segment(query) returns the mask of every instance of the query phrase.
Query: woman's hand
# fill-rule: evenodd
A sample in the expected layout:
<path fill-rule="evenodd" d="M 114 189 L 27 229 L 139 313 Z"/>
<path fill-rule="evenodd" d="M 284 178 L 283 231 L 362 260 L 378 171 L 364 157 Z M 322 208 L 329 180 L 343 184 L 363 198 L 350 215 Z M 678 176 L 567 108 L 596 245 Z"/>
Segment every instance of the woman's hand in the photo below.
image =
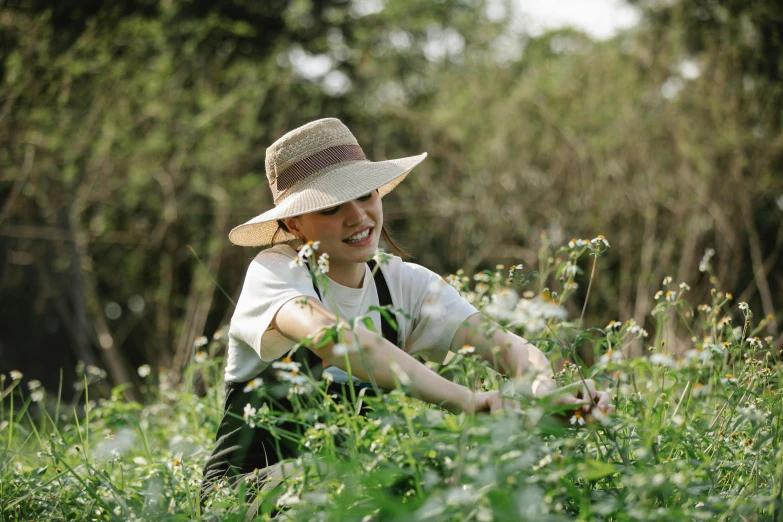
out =
<path fill-rule="evenodd" d="M 475 413 L 486 412 L 493 413 L 497 411 L 508 410 L 513 410 L 520 411 L 521 407 L 518 401 L 510 398 L 504 398 L 499 390 L 484 392 L 472 392 L 472 401 L 463 409 L 467 413 Z"/>
<path fill-rule="evenodd" d="M 554 388 L 554 381 L 550 381 L 552 385 L 542 385 L 534 389 L 534 396 L 542 398 L 552 398 L 551 404 L 558 406 L 570 406 L 569 411 L 580 410 L 588 415 L 595 407 L 603 414 L 610 414 L 614 412 L 615 408 L 612 402 L 611 396 L 606 392 L 597 390 L 593 379 L 586 379 L 561 388 Z"/>

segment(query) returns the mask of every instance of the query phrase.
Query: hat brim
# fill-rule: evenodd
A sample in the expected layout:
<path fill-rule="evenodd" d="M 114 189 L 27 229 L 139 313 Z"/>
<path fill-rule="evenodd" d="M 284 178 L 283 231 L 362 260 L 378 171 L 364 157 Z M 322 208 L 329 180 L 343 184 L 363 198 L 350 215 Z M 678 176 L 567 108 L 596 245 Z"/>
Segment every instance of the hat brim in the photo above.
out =
<path fill-rule="evenodd" d="M 428 156 L 426 152 L 416 156 L 377 162 L 364 160 L 341 163 L 318 173 L 311 181 L 298 188 L 277 206 L 234 228 L 229 234 L 229 238 L 232 243 L 239 246 L 264 246 L 291 241 L 297 238 L 279 227 L 277 220 L 296 216 L 336 206 L 359 197 L 378 188 L 381 198 L 390 192 L 419 164 Z"/>

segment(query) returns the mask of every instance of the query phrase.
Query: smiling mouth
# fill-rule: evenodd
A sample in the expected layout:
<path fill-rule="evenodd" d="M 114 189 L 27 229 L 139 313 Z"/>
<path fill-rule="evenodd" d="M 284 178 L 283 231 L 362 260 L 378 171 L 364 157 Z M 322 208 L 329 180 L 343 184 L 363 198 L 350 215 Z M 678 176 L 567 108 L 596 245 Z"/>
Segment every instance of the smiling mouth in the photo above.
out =
<path fill-rule="evenodd" d="M 343 242 L 348 244 L 360 242 L 366 239 L 372 232 L 374 227 L 370 227 L 366 229 L 343 240 Z"/>

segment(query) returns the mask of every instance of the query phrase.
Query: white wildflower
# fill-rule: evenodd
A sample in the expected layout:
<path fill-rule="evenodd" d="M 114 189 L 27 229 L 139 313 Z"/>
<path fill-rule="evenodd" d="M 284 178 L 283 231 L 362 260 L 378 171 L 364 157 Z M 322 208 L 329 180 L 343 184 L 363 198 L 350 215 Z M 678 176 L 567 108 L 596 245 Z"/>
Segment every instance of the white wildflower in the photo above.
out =
<path fill-rule="evenodd" d="M 30 397 L 33 402 L 39 402 L 43 400 L 44 396 L 44 390 L 40 389 L 39 389 L 32 392 Z"/>
<path fill-rule="evenodd" d="M 679 287 L 681 290 L 690 291 L 691 289 L 691 288 L 687 283 L 683 282 L 681 282 L 679 286 Z"/>
<path fill-rule="evenodd" d="M 579 411 L 576 411 L 572 417 L 570 419 L 570 424 L 573 425 L 585 425 L 585 423 L 584 419 Z"/>
<path fill-rule="evenodd" d="M 200 336 L 194 340 L 194 346 L 197 348 L 204 346 L 208 343 L 208 340 L 206 336 Z"/>
<path fill-rule="evenodd" d="M 699 271 L 704 272 L 708 270 L 710 265 L 710 259 L 715 255 L 715 250 L 711 248 L 706 249 L 703 257 L 699 264 Z"/>
<path fill-rule="evenodd" d="M 257 411 L 250 403 L 247 403 L 243 410 L 243 418 L 248 424 L 251 428 L 255 428 L 254 417 Z"/>
<path fill-rule="evenodd" d="M 608 242 L 603 235 L 598 235 L 597 237 L 592 239 L 591 242 L 592 245 L 598 246 L 602 244 L 605 248 L 609 248 L 610 246 Z"/>
<path fill-rule="evenodd" d="M 263 385 L 263 379 L 259 378 L 254 378 L 249 381 L 243 389 L 243 392 L 247 393 L 256 389 Z"/>
<path fill-rule="evenodd" d="M 132 459 L 135 464 L 139 466 L 144 466 L 149 465 L 147 461 L 144 457 L 138 456 Z"/>
<path fill-rule="evenodd" d="M 668 286 L 672 281 L 672 277 L 668 276 L 666 276 L 663 280 L 662 284 L 664 285 L 662 286 Z"/>
<path fill-rule="evenodd" d="M 749 309 L 748 304 L 745 302 L 740 302 L 738 305 L 739 310 L 744 311 L 750 310 Z"/>
<path fill-rule="evenodd" d="M 483 273 L 477 273 L 473 276 L 475 281 L 485 282 L 489 282 L 490 280 L 490 275 L 482 272 Z"/>
<path fill-rule="evenodd" d="M 359 347 L 352 344 L 338 343 L 333 347 L 332 351 L 334 355 L 339 356 L 343 356 L 350 353 L 354 353 L 359 351 Z"/>
<path fill-rule="evenodd" d="M 745 340 L 753 347 L 758 348 L 762 348 L 762 344 L 760 338 L 758 337 L 749 337 Z"/>
<path fill-rule="evenodd" d="M 276 361 L 272 363 L 272 368 L 279 369 L 298 372 L 301 367 L 301 363 L 294 361 L 289 357 L 285 357 L 280 361 Z"/>
<path fill-rule="evenodd" d="M 563 270 L 563 275 L 567 278 L 571 278 L 576 277 L 578 270 L 578 266 L 569 260 L 566 264 Z"/>
<path fill-rule="evenodd" d="M 101 378 L 105 378 L 106 376 L 106 372 L 102 369 L 94 365 L 87 365 L 86 370 L 87 373 L 94 376 Z"/>
<path fill-rule="evenodd" d="M 668 290 L 670 291 L 666 291 L 665 296 L 667 302 L 673 302 L 675 301 L 677 296 L 675 292 Z"/>
<path fill-rule="evenodd" d="M 140 377 L 144 378 L 151 374 L 151 368 L 149 364 L 145 364 L 139 367 L 138 366 L 137 372 Z"/>
<path fill-rule="evenodd" d="M 460 348 L 457 353 L 460 355 L 465 355 L 470 354 L 475 352 L 475 347 L 467 344 Z"/>
<path fill-rule="evenodd" d="M 33 391 L 41 387 L 41 382 L 38 380 L 32 379 L 34 380 L 30 380 L 27 384 L 29 391 Z"/>
<path fill-rule="evenodd" d="M 451 286 L 458 289 L 461 285 L 459 277 L 453 274 L 449 274 L 451 275 L 446 276 L 445 281 Z"/>
<path fill-rule="evenodd" d="M 725 316 L 718 321 L 718 328 L 722 328 L 728 325 L 730 325 L 731 321 L 731 317 L 727 316 Z"/>
<path fill-rule="evenodd" d="M 325 253 L 318 257 L 317 268 L 317 273 L 325 274 L 329 272 L 330 265 L 328 253 Z"/>
<path fill-rule="evenodd" d="M 672 368 L 676 367 L 675 361 L 670 357 L 666 355 L 662 354 L 654 354 L 650 356 L 649 361 L 653 364 L 662 366 L 666 366 Z"/>
<path fill-rule="evenodd" d="M 590 240 L 578 239 L 574 239 L 569 240 L 568 246 L 572 249 L 587 246 L 590 242 Z"/>
<path fill-rule="evenodd" d="M 607 330 L 611 330 L 618 329 L 622 326 L 622 323 L 618 321 L 614 320 L 607 325 L 605 329 Z"/>
<path fill-rule="evenodd" d="M 219 329 L 215 331 L 213 335 L 213 340 L 217 340 L 216 341 L 221 339 L 223 334 L 222 329 Z"/>
<path fill-rule="evenodd" d="M 196 363 L 202 363 L 206 361 L 207 357 L 207 353 L 203 350 L 198 350 L 200 351 L 197 351 L 194 358 Z"/>
<path fill-rule="evenodd" d="M 659 300 L 663 295 L 663 292 L 659 290 L 655 293 L 654 298 L 655 300 Z"/>
<path fill-rule="evenodd" d="M 509 273 L 508 278 L 513 278 L 517 273 L 521 273 L 523 269 L 523 265 L 521 263 L 517 265 L 512 265 L 509 269 Z"/>

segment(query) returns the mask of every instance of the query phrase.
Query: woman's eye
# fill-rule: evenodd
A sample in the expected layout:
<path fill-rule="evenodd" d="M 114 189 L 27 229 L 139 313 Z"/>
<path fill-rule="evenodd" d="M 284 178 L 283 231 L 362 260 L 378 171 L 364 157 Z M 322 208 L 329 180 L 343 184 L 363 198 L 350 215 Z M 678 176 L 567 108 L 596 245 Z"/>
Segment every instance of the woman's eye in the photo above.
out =
<path fill-rule="evenodd" d="M 360 201 L 365 201 L 370 199 L 372 195 L 372 193 L 369 193 L 365 195 L 358 198 L 356 199 Z"/>
<path fill-rule="evenodd" d="M 320 213 L 324 215 L 331 215 L 336 213 L 339 208 L 339 204 L 338 206 L 332 207 L 332 208 L 321 211 Z"/>

